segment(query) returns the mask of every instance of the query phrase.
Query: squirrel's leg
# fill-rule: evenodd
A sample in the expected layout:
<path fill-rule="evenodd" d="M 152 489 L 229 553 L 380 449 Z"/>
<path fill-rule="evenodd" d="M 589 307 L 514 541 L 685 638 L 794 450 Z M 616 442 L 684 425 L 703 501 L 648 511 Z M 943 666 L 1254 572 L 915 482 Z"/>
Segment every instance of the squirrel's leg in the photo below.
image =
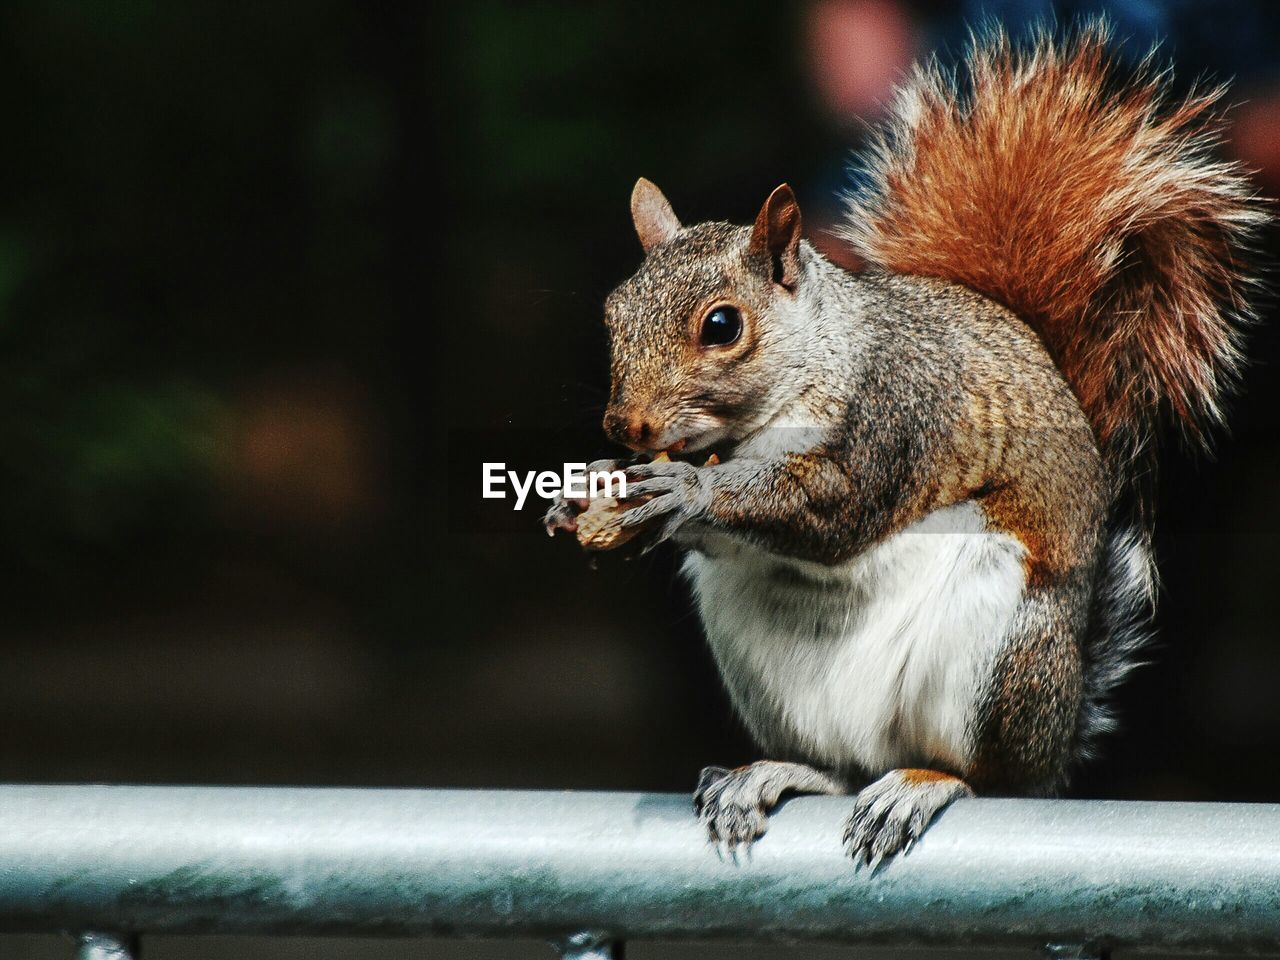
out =
<path fill-rule="evenodd" d="M 1096 643 L 1098 638 L 1087 635 L 1091 591 L 1085 575 L 1077 570 L 1051 585 L 1030 588 L 1020 607 L 1009 638 L 996 657 L 985 693 L 974 716 L 975 742 L 968 777 L 980 794 L 1039 796 L 1052 794 L 1063 782 L 1078 746 L 1080 708 L 1085 686 L 1082 644 Z"/>
<path fill-rule="evenodd" d="M 706 827 L 711 840 L 731 847 L 750 843 L 765 833 L 769 813 L 786 793 L 803 793 L 837 795 L 847 792 L 844 784 L 828 774 L 800 763 L 765 760 L 731 770 L 714 766 L 704 768 L 694 792 L 694 806 L 699 819 Z"/>
<path fill-rule="evenodd" d="M 893 498 L 902 485 L 896 473 L 856 486 L 850 471 L 829 454 L 796 454 L 777 459 L 737 459 L 720 465 L 699 467 L 682 461 L 627 466 L 628 498 L 646 501 L 627 511 L 622 521 L 623 529 L 642 528 L 648 536 L 647 548 L 682 533 L 687 528 L 740 535 L 783 555 L 829 564 L 844 560 L 919 513 L 919 503 L 896 504 L 892 510 L 860 510 L 859 503 Z"/>
<path fill-rule="evenodd" d="M 958 798 L 973 796 L 973 790 L 965 781 L 951 774 L 933 770 L 908 768 L 892 770 L 859 792 L 853 812 L 845 825 L 844 840 L 847 851 L 857 865 L 865 864 L 874 870 L 885 858 L 907 850 L 923 833 L 937 813 Z"/>
<path fill-rule="evenodd" d="M 1001 795 L 1046 795 L 1062 782 L 1071 757 L 1082 691 L 1082 663 L 1078 636 L 1086 621 L 1090 594 L 1085 576 L 1078 571 L 1063 575 L 1052 584 L 1034 586 L 1026 593 L 977 702 L 972 758 L 962 777 L 929 769 L 893 769 L 859 793 L 845 831 L 846 848 L 855 861 L 874 867 L 887 857 L 906 851 L 924 832 L 933 818 L 953 800 L 979 793 Z"/>

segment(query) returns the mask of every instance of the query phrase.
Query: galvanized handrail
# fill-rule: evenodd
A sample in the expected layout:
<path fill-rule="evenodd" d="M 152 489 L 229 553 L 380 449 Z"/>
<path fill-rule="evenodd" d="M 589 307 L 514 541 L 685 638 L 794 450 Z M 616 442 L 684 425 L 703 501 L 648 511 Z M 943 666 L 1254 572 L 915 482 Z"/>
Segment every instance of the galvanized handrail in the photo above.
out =
<path fill-rule="evenodd" d="M 998 800 L 960 801 L 942 815 L 915 850 L 875 871 L 855 870 L 839 843 L 848 798 L 796 798 L 776 814 L 767 837 L 736 856 L 708 845 L 685 796 L 611 793 L 83 786 L 0 786 L 0 932 L 82 931 L 82 958 L 128 958 L 135 935 L 221 933 L 434 936 L 542 936 L 573 957 L 610 957 L 615 943 L 632 938 L 878 942 L 1055 948 L 1061 956 L 1097 956 L 1116 946 L 1167 950 L 1280 953 L 1280 805 L 1246 805 Z"/>

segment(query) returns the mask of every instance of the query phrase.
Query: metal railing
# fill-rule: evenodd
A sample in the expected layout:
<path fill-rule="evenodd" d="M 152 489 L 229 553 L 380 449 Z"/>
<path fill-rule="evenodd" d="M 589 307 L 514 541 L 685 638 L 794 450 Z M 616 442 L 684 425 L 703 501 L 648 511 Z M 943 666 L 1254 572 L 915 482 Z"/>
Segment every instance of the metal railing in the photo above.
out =
<path fill-rule="evenodd" d="M 733 855 L 708 844 L 685 796 L 611 793 L 85 786 L 0 786 L 0 933 L 78 931 L 84 960 L 131 958 L 138 934 L 212 934 L 545 937 L 575 960 L 611 957 L 624 939 L 714 939 L 1050 947 L 1060 956 L 1101 956 L 1116 946 L 1176 951 L 1280 953 L 1280 806 L 1011 800 L 963 800 L 945 812 L 911 853 L 874 871 L 856 870 L 840 849 L 841 826 L 851 804 L 847 798 L 797 798 L 783 805 L 762 841 Z"/>

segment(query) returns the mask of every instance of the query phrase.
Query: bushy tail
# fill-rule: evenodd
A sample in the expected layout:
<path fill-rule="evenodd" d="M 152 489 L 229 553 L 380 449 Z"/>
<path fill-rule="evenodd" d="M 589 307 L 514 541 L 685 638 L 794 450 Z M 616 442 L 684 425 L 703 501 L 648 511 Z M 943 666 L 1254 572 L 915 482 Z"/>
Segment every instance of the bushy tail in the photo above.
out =
<path fill-rule="evenodd" d="M 1045 37 L 1017 50 L 1001 30 L 973 44 L 959 84 L 934 64 L 918 68 L 900 92 L 889 126 L 863 157 L 870 190 L 851 198 L 842 233 L 870 263 L 888 270 L 946 278 L 973 288 L 1013 309 L 1040 334 L 1089 417 L 1112 468 L 1122 473 L 1166 411 L 1196 440 L 1220 418 L 1219 401 L 1237 373 L 1239 325 L 1250 316 L 1246 296 L 1252 284 L 1242 256 L 1265 215 L 1240 167 L 1211 157 L 1220 132 L 1219 89 L 1195 92 L 1179 102 L 1170 95 L 1168 72 L 1155 70 L 1150 56 L 1132 75 L 1116 69 L 1107 55 L 1108 29 L 1098 22 L 1062 42 Z"/>

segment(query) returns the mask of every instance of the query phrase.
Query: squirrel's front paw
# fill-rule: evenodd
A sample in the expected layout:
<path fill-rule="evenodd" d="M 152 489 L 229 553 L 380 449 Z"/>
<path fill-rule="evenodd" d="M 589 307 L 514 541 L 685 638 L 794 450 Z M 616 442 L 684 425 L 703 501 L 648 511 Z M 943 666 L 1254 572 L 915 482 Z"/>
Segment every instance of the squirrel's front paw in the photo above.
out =
<path fill-rule="evenodd" d="M 844 838 L 847 851 L 857 865 L 866 865 L 873 871 L 884 859 L 907 851 L 918 840 L 937 813 L 956 799 L 973 795 L 973 791 L 963 780 L 949 774 L 925 769 L 899 769 L 891 771 L 858 793 L 853 813 L 846 824 Z"/>
<path fill-rule="evenodd" d="M 587 498 L 567 498 L 560 494 L 553 501 L 543 517 L 543 523 L 548 536 L 553 536 L 558 531 L 564 531 L 571 534 L 576 532 L 578 524 L 578 516 L 590 507 L 591 500 Z M 585 475 L 589 476 L 593 473 L 610 473 L 622 470 L 626 462 L 613 459 L 601 459 L 588 464 Z"/>
<path fill-rule="evenodd" d="M 647 539 L 646 550 L 670 538 L 688 523 L 704 516 L 711 502 L 712 490 L 709 470 L 684 461 L 665 461 L 634 465 L 626 469 L 627 485 L 627 502 L 642 501 L 639 505 L 628 509 L 622 520 L 622 528 L 629 530 L 642 529 Z"/>

